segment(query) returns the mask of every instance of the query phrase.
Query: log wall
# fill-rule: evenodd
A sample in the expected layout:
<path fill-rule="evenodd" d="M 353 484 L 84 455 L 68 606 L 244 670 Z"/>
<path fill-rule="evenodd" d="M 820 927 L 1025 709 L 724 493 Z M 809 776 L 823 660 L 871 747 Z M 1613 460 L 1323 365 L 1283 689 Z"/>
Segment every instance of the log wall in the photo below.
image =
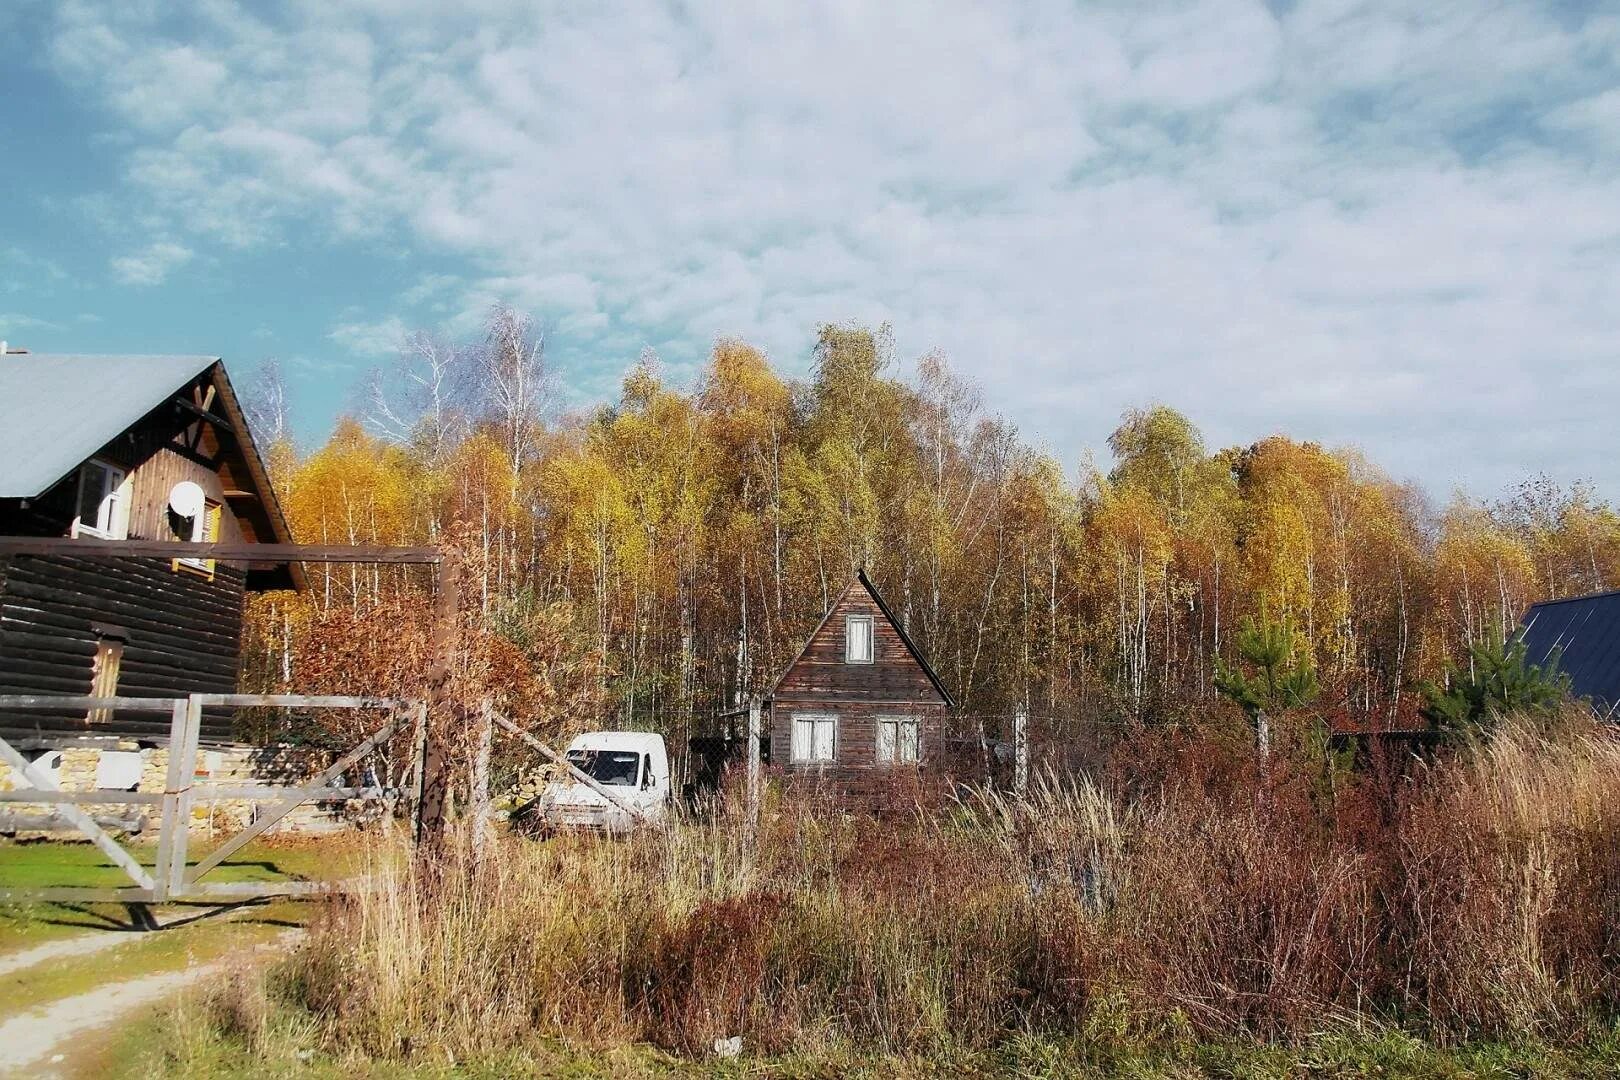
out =
<path fill-rule="evenodd" d="M 5 591 L 0 597 L 0 694 L 89 694 L 97 639 L 108 632 L 125 640 L 117 688 L 120 697 L 171 697 L 194 693 L 234 693 L 237 680 L 245 574 L 239 569 L 220 565 L 213 581 L 173 569 L 166 559 L 79 559 L 68 556 L 14 556 L 5 574 Z M 82 714 L 0 712 L 0 736 L 27 745 L 57 745 L 65 740 L 119 736 L 158 740 L 167 739 L 169 718 L 159 714 L 128 714 L 93 724 Z M 205 713 L 202 741 L 214 744 L 230 741 L 229 713 Z"/>

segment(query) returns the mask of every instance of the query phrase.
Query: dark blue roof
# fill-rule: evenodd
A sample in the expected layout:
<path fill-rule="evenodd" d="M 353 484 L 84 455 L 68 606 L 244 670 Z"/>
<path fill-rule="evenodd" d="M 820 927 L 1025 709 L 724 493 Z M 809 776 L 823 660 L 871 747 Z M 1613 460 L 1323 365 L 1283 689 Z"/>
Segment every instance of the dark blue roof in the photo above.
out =
<path fill-rule="evenodd" d="M 1535 604 L 1526 614 L 1522 626 L 1528 661 L 1542 665 L 1554 650 L 1559 650 L 1558 669 L 1570 677 L 1575 695 L 1591 698 L 1600 713 L 1610 714 L 1620 709 L 1620 591 Z"/>

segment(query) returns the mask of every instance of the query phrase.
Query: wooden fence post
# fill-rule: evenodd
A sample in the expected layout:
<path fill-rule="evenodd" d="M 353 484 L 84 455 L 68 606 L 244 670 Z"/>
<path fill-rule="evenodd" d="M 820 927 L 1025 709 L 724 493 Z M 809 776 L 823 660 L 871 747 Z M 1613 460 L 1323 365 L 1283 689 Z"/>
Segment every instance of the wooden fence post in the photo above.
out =
<path fill-rule="evenodd" d="M 1014 755 L 1015 759 L 1014 786 L 1015 795 L 1022 800 L 1027 794 L 1029 774 L 1028 707 L 1026 703 L 1021 702 L 1015 707 L 1014 720 Z"/>
<path fill-rule="evenodd" d="M 759 697 L 750 697 L 747 716 L 746 809 L 746 838 L 749 853 L 752 857 L 757 839 L 761 809 L 761 763 L 760 759 L 762 708 Z"/>
<path fill-rule="evenodd" d="M 489 773 L 493 736 L 493 705 L 487 698 L 482 701 L 479 712 L 476 750 L 471 773 L 471 788 L 469 806 L 472 822 L 472 847 L 475 863 L 481 864 L 485 856 L 491 831 L 490 818 L 490 780 Z"/>
<path fill-rule="evenodd" d="M 180 752 L 179 770 L 181 781 L 177 799 L 177 823 L 171 843 L 172 860 L 168 887 L 171 894 L 182 892 L 186 886 L 189 832 L 194 797 L 192 791 L 194 782 L 203 707 L 201 695 L 193 694 L 186 699 L 185 729 Z M 172 766 L 176 749 L 172 744 L 170 749 Z"/>
<path fill-rule="evenodd" d="M 434 663 L 429 675 L 427 726 L 429 731 L 421 763 L 422 797 L 417 807 L 416 844 L 432 846 L 445 832 L 450 797 L 448 765 L 443 742 L 454 728 L 453 717 L 456 711 L 451 689 L 455 653 L 459 638 L 461 565 L 454 553 L 446 551 L 438 566 L 437 583 L 438 587 L 437 622 L 434 633 Z"/>

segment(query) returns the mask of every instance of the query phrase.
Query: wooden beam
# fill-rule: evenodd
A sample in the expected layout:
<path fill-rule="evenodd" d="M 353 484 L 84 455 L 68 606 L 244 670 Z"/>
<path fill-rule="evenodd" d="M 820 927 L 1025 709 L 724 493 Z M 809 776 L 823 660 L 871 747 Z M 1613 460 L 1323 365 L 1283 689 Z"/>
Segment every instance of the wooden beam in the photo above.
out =
<path fill-rule="evenodd" d="M 564 768 L 570 775 L 613 805 L 627 812 L 635 818 L 647 823 L 655 823 L 651 817 L 642 809 L 622 800 L 618 795 L 576 767 L 562 755 L 491 708 L 490 715 L 493 722 L 510 734 L 539 752 L 548 759 Z"/>
<path fill-rule="evenodd" d="M 48 902 L 65 903 L 101 902 L 112 903 L 151 903 L 158 902 L 155 890 L 148 888 L 118 887 L 81 887 L 65 886 L 21 889 L 0 889 L 0 901 L 31 903 L 44 903 Z"/>
<path fill-rule="evenodd" d="M 365 882 L 351 883 L 299 880 L 279 882 L 222 882 L 191 884 L 171 896 L 172 901 L 189 902 L 216 900 L 242 900 L 286 896 L 303 897 L 319 895 L 335 891 L 358 891 L 366 886 Z"/>
<path fill-rule="evenodd" d="M 160 713 L 171 713 L 177 698 L 134 698 L 124 697 L 102 698 L 83 696 L 21 695 L 0 695 L 0 708 L 20 711 L 41 710 L 59 710 L 84 711 L 101 708 L 116 711 Z"/>
<path fill-rule="evenodd" d="M 0 803 L 99 805 L 133 805 L 160 804 L 164 797 L 162 793 L 118 790 L 101 790 L 79 791 L 28 789 L 0 790 Z"/>
<path fill-rule="evenodd" d="M 290 789 L 286 786 L 257 785 L 253 784 L 230 785 L 226 784 L 197 784 L 191 789 L 195 800 L 224 800 L 257 801 L 279 800 L 288 796 Z M 377 799 L 386 797 L 386 793 L 378 788 L 327 787 L 310 793 L 306 800 L 315 801 Z"/>
<path fill-rule="evenodd" d="M 207 422 L 228 435 L 234 438 L 236 433 L 229 420 L 210 411 L 211 399 L 207 405 L 201 405 L 183 398 L 176 398 L 173 403 L 182 410 Z"/>
<path fill-rule="evenodd" d="M 249 563 L 334 563 L 435 564 L 441 562 L 442 554 L 437 547 L 407 547 L 368 545 L 346 546 L 289 544 L 193 543 L 174 541 L 104 540 L 88 538 L 2 536 L 0 540 L 0 555 L 61 555 L 88 558 L 187 558 Z"/>
<path fill-rule="evenodd" d="M 275 707 L 398 710 L 411 707 L 414 703 L 408 700 L 375 697 L 327 695 L 262 694 L 197 694 L 204 706 L 237 708 L 254 707 Z"/>

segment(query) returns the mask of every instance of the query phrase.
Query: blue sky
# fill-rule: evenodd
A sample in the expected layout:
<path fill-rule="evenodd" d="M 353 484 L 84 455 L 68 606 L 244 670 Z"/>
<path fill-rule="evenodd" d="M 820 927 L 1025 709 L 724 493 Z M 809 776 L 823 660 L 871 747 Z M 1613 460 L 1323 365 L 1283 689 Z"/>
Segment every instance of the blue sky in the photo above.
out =
<path fill-rule="evenodd" d="M 467 335 L 496 298 L 531 309 L 548 323 L 564 409 L 606 398 L 644 345 L 656 348 L 675 382 L 690 380 L 716 335 L 742 335 L 800 374 L 819 322 L 891 320 L 903 358 L 937 348 L 983 387 L 985 402 L 1072 465 L 1104 439 L 1124 407 L 1162 401 L 1189 413 L 1217 446 L 1280 432 L 1351 446 L 1442 498 L 1459 484 L 1489 496 L 1531 471 L 1594 481 L 1603 497 L 1620 500 L 1620 15 L 1614 4 L 1289 2 L 724 5 L 319 2 L 268 4 L 23 2 L 1 6 L 0 336 L 40 351 L 217 352 L 239 373 L 274 355 L 291 375 L 300 432 L 317 439 L 408 328 Z"/>

